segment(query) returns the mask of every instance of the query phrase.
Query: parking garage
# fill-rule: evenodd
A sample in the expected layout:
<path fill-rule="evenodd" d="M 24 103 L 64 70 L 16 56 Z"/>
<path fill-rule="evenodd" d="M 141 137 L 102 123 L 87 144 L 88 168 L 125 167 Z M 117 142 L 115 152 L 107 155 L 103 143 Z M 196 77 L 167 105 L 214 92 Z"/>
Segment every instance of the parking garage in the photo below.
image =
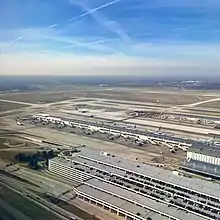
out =
<path fill-rule="evenodd" d="M 49 170 L 67 178 L 73 178 L 86 183 L 91 180 L 95 179 L 100 181 L 109 183 L 111 186 L 118 187 L 134 194 L 135 195 L 139 195 L 145 198 L 145 200 L 151 200 L 150 205 L 157 201 L 156 207 L 159 204 L 165 205 L 167 209 L 173 209 L 171 213 L 175 213 L 175 210 L 180 210 L 186 213 L 192 214 L 203 219 L 215 219 L 219 218 L 220 204 L 219 198 L 217 194 L 219 193 L 219 186 L 216 184 L 209 185 L 209 183 L 194 179 L 190 179 L 183 177 L 175 176 L 169 171 L 143 164 L 136 163 L 132 163 L 121 158 L 113 157 L 113 155 L 105 156 L 101 153 L 85 148 L 71 156 L 65 156 L 62 158 L 57 158 L 50 161 Z"/>

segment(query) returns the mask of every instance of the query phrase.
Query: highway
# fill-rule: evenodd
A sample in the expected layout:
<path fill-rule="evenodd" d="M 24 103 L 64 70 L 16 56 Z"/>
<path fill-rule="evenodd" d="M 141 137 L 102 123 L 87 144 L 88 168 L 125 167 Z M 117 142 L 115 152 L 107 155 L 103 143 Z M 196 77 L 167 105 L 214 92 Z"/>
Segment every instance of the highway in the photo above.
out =
<path fill-rule="evenodd" d="M 42 172 L 32 170 L 28 168 L 22 167 L 18 165 L 14 165 L 7 167 L 6 166 L 7 163 L 1 160 L 0 161 L 0 182 L 5 186 L 16 192 L 33 202 L 41 206 L 45 209 L 51 212 L 60 218 L 64 220 L 70 219 L 70 217 L 75 217 L 79 220 L 83 220 L 83 219 L 63 209 L 52 203 L 51 203 L 35 194 L 35 192 L 39 192 L 39 193 L 43 194 L 47 193 L 56 197 L 56 196 L 63 195 L 67 199 L 73 198 L 74 194 L 73 190 L 76 183 L 69 181 L 68 183 L 65 181 L 57 177 L 46 171 L 40 171 Z M 11 208 L 5 203 L 3 204 L 9 208 Z M 30 220 L 32 219 L 19 218 L 26 220 Z M 22 181 L 22 179 L 26 180 L 28 181 Z"/>

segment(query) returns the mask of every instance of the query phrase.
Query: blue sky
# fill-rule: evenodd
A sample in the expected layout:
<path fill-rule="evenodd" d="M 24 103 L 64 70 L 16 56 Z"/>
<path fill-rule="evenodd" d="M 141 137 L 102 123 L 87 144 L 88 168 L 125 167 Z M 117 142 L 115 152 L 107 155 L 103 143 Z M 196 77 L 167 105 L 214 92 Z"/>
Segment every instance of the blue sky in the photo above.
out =
<path fill-rule="evenodd" d="M 203 74 L 210 73 L 217 75 L 220 69 L 220 0 L 117 0 L 113 1 L 101 0 L 0 0 L 0 63 L 3 68 L 0 69 L 0 74 L 127 74 L 131 74 L 135 71 L 140 74 L 166 74 L 170 73 Z"/>

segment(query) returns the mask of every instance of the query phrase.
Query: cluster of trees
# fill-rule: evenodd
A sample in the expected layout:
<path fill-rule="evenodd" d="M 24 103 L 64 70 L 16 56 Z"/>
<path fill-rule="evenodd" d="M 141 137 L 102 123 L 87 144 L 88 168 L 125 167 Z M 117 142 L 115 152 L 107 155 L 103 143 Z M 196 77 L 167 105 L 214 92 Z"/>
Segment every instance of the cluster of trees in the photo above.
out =
<path fill-rule="evenodd" d="M 19 162 L 29 163 L 28 164 L 28 166 L 33 169 L 38 169 L 42 166 L 38 165 L 40 164 L 38 163 L 46 160 L 46 165 L 48 165 L 48 159 L 50 159 L 56 156 L 53 150 L 49 150 L 51 151 L 41 151 L 43 152 L 38 151 L 37 153 L 31 154 L 20 153 L 16 155 L 15 155 L 14 159 Z"/>

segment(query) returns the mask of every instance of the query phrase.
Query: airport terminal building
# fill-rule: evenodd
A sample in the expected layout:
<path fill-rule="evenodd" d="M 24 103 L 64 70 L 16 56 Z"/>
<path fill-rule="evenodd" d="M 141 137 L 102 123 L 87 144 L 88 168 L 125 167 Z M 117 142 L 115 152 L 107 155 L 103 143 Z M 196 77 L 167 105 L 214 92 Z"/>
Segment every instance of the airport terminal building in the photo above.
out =
<path fill-rule="evenodd" d="M 182 168 L 188 171 L 189 171 L 205 175 L 206 176 L 211 176 L 209 177 L 220 179 L 220 148 L 216 146 L 201 144 L 194 144 L 188 149 L 187 154 L 187 159 L 184 163 Z"/>
<path fill-rule="evenodd" d="M 83 147 L 65 151 L 60 153 L 59 157 L 49 160 L 49 165 L 48 169 L 55 174 L 80 184 L 74 189 L 78 198 L 111 213 L 121 217 L 121 219 L 134 220 L 165 220 L 169 219 L 176 220 L 191 220 L 220 219 L 220 186 L 215 183 L 202 180 L 175 175 L 170 171 L 136 162 L 132 162 L 127 160 L 105 152 L 100 152 Z"/>

